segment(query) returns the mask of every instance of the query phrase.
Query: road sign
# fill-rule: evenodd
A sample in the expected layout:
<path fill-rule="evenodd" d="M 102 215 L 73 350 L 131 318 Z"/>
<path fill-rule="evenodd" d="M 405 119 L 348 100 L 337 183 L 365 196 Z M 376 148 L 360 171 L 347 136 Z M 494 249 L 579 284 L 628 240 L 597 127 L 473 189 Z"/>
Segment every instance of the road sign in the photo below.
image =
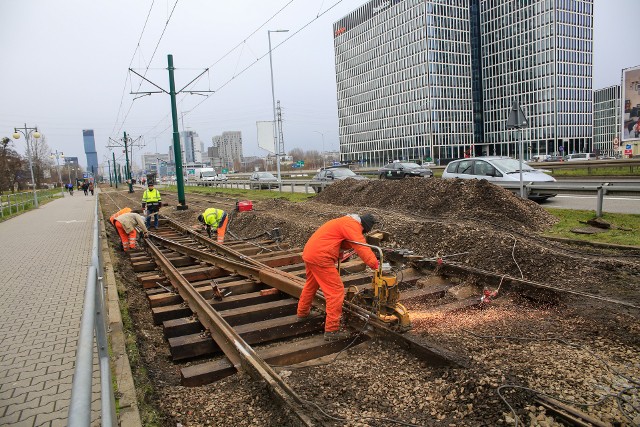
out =
<path fill-rule="evenodd" d="M 521 108 L 518 101 L 514 101 L 510 110 L 507 122 L 507 128 L 513 128 L 518 129 L 528 127 L 528 121 Z"/>
<path fill-rule="evenodd" d="M 228 169 L 227 168 L 223 168 L 222 171 L 223 175 L 224 174 L 228 173 Z"/>

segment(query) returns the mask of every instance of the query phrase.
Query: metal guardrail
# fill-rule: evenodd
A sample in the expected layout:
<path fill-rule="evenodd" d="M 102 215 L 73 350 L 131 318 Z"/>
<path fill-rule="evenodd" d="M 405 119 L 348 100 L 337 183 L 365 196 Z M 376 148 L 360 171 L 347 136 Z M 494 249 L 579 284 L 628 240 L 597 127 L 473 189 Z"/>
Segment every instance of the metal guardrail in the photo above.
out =
<path fill-rule="evenodd" d="M 112 385 L 107 333 L 107 312 L 105 302 L 105 295 L 103 262 L 100 249 L 101 245 L 99 229 L 99 202 L 96 196 L 95 217 L 93 227 L 93 239 L 91 265 L 88 270 L 83 310 L 76 352 L 76 364 L 71 393 L 71 401 L 68 414 L 68 427 L 89 427 L 91 423 L 91 413 L 94 345 L 94 330 L 100 371 L 101 407 L 101 426 L 106 427 L 117 427 L 117 420 L 115 410 L 115 400 Z"/>
<path fill-rule="evenodd" d="M 567 183 L 555 181 L 557 182 L 543 183 L 523 182 L 526 196 L 533 194 L 552 194 L 595 193 L 597 197 L 596 213 L 598 217 L 602 216 L 602 209 L 604 202 L 604 195 L 614 193 L 636 196 L 640 196 L 640 183 L 609 183 L 605 182 Z M 316 192 L 316 189 L 322 190 L 333 183 L 332 181 L 321 182 L 305 180 L 284 180 L 280 183 L 261 183 L 262 189 L 296 192 L 296 187 L 304 187 L 304 193 Z M 244 189 L 257 189 L 258 184 L 254 181 L 244 180 L 230 180 L 226 181 L 206 182 L 197 183 L 193 182 L 188 183 L 189 186 L 201 186 Z M 519 193 L 520 187 L 519 181 L 509 182 L 492 182 L 492 183 Z"/>
<path fill-rule="evenodd" d="M 32 192 L 22 192 L 12 194 L 0 195 L 0 218 L 4 218 L 6 216 L 10 216 L 17 213 L 21 210 L 24 211 L 29 207 L 33 206 L 34 201 Z M 49 190 L 38 190 L 37 193 L 38 200 L 42 200 L 61 196 L 59 192 L 52 192 Z"/>

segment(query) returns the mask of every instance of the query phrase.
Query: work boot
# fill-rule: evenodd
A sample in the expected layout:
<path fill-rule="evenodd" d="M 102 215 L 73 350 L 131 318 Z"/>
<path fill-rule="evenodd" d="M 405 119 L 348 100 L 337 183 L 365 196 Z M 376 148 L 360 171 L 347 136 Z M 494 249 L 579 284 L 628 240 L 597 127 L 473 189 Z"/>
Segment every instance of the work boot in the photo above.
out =
<path fill-rule="evenodd" d="M 343 340 L 347 339 L 351 337 L 351 333 L 349 331 L 345 330 L 340 330 L 336 331 L 325 331 L 324 336 L 324 340 L 327 341 L 336 341 Z"/>
<path fill-rule="evenodd" d="M 310 311 L 307 315 L 303 316 L 297 316 L 297 321 L 300 322 L 304 322 L 320 315 L 318 311 L 315 307 L 311 307 Z"/>

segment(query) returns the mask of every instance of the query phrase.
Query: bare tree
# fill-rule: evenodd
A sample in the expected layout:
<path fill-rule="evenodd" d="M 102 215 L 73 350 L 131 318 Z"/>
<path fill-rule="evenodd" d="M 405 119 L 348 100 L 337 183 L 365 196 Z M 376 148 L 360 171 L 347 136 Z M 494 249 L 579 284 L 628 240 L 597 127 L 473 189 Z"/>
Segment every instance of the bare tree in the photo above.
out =
<path fill-rule="evenodd" d="M 7 137 L 3 137 L 0 141 L 0 194 L 7 191 L 14 192 L 14 186 L 18 181 L 21 174 L 21 171 L 25 162 L 17 152 L 12 148 L 13 141 Z"/>
<path fill-rule="evenodd" d="M 35 183 L 37 188 L 41 188 L 44 178 L 44 169 L 50 170 L 53 162 L 50 158 L 50 150 L 46 140 L 46 136 L 42 134 L 40 138 L 35 138 L 31 137 L 29 141 L 29 148 L 31 153 Z"/>

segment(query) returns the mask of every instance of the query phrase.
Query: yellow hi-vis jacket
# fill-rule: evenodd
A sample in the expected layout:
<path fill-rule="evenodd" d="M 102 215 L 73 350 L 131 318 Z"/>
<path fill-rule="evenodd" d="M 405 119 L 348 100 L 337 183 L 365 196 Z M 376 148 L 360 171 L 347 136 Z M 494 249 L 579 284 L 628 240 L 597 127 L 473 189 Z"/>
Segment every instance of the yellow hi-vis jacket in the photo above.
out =
<path fill-rule="evenodd" d="M 158 190 L 154 188 L 155 189 L 151 190 L 148 189 L 144 191 L 142 199 L 142 203 L 151 204 L 156 204 L 160 202 L 161 200 L 161 196 Z"/>
<path fill-rule="evenodd" d="M 209 208 L 204 211 L 203 215 L 205 224 L 210 226 L 214 229 L 217 229 L 221 224 L 226 214 L 223 210 L 218 209 L 214 208 Z"/>

